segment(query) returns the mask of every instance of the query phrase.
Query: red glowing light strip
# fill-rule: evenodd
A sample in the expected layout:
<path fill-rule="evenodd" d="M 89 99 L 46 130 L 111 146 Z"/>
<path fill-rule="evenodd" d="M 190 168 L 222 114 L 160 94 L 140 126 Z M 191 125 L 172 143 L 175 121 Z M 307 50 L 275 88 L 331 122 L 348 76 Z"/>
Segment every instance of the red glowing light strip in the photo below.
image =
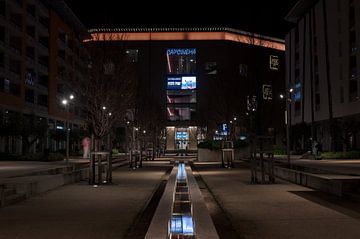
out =
<path fill-rule="evenodd" d="M 172 73 L 170 61 L 169 55 L 167 53 L 167 61 L 169 73 Z"/>
<path fill-rule="evenodd" d="M 226 40 L 231 41 L 238 42 L 250 45 L 254 45 L 278 50 L 285 51 L 285 44 L 283 43 L 260 38 L 259 37 L 243 35 L 234 33 L 226 32 L 152 32 L 150 37 L 150 32 L 109 32 L 105 33 L 91 33 L 91 39 L 85 40 L 85 42 L 92 41 L 147 41 L 151 40 L 158 41 L 193 40 Z"/>

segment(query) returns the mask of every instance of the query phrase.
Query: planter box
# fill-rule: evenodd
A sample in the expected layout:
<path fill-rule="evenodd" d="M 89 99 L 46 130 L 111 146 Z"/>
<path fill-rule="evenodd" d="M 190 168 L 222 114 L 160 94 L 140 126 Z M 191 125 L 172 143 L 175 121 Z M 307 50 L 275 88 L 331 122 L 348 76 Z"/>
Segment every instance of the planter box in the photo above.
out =
<path fill-rule="evenodd" d="M 221 160 L 221 151 L 219 150 L 212 150 L 200 148 L 198 148 L 198 161 L 201 162 L 220 162 Z"/>
<path fill-rule="evenodd" d="M 198 148 L 198 161 L 201 162 L 221 162 L 221 150 L 211 150 L 202 148 Z M 235 149 L 234 154 L 235 160 L 238 160 L 251 157 L 250 156 L 250 153 L 248 148 L 243 148 L 245 149 Z"/>

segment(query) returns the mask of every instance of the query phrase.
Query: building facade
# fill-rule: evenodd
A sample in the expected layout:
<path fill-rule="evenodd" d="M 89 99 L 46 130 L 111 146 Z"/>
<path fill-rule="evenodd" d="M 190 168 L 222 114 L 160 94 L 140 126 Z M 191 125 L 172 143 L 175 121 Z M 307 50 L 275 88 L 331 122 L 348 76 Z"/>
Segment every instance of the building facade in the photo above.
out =
<path fill-rule="evenodd" d="M 70 128 L 78 128 L 82 123 L 80 111 L 76 103 L 72 103 L 69 108 L 69 116 L 61 103 L 62 99 L 72 93 L 66 86 L 68 81 L 74 77 L 84 77 L 86 56 L 86 52 L 82 45 L 82 40 L 86 33 L 86 29 L 63 1 L 37 0 L 0 0 L 0 98 L 1 120 L 8 120 L 10 114 L 35 115 L 38 119 L 47 121 L 50 129 L 54 131 L 65 131 L 65 121 L 70 120 Z M 17 137 L 1 137 L 0 152 L 20 153 L 22 149 L 21 140 Z M 54 151 L 64 148 L 66 144 L 61 140 L 54 140 L 48 137 L 46 142 L 42 142 L 41 149 L 48 148 Z M 32 151 L 36 148 L 34 143 Z"/>
<path fill-rule="evenodd" d="M 285 46 L 283 41 L 246 32 L 225 28 L 135 28 L 131 29 L 96 29 L 90 30 L 91 37 L 88 41 L 112 44 L 115 51 L 125 51 L 131 61 L 137 64 L 137 71 L 139 76 L 138 111 L 137 120 L 148 131 L 148 127 L 159 126 L 166 129 L 166 152 L 187 151 L 197 150 L 198 143 L 210 135 L 215 138 L 220 138 L 229 133 L 228 128 L 238 132 L 237 137 L 246 132 L 250 115 L 257 115 L 254 125 L 258 126 L 259 135 L 269 131 L 276 132 L 277 143 L 281 144 L 284 126 L 284 103 L 280 101 L 278 95 L 283 92 L 284 72 L 284 56 Z M 149 123 L 153 112 L 156 112 L 153 124 Z M 253 105 L 249 107 L 250 99 L 255 99 Z M 221 125 L 226 125 L 225 130 Z"/>
<path fill-rule="evenodd" d="M 323 150 L 347 150 L 360 148 L 360 86 L 359 82 L 360 58 L 360 52 L 358 48 L 360 41 L 360 0 L 355 0 L 300 0 L 287 15 L 286 19 L 294 24 L 294 28 L 286 35 L 286 55 L 287 69 L 286 84 L 288 89 L 293 89 L 291 105 L 292 145 L 295 150 L 309 150 L 314 143 L 318 142 L 323 146 Z"/>

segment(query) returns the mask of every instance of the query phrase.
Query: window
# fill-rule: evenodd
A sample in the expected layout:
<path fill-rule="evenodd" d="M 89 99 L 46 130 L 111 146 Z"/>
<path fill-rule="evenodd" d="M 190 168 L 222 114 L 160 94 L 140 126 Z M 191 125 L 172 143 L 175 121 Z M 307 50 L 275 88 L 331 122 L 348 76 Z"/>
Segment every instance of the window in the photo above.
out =
<path fill-rule="evenodd" d="M 57 92 L 61 94 L 64 94 L 64 84 L 57 84 Z"/>
<path fill-rule="evenodd" d="M 191 120 L 195 118 L 196 112 L 195 106 L 179 105 L 168 105 L 167 110 L 167 117 L 169 121 L 186 121 Z"/>
<path fill-rule="evenodd" d="M 49 42 L 49 38 L 47 37 L 39 37 L 39 41 L 41 45 L 47 48 L 48 48 Z"/>
<path fill-rule="evenodd" d="M 339 78 L 341 82 L 343 79 L 343 75 L 342 64 L 339 64 Z"/>
<path fill-rule="evenodd" d="M 21 72 L 21 62 L 17 60 L 10 60 L 10 71 L 16 74 L 20 74 Z"/>
<path fill-rule="evenodd" d="M 21 91 L 20 89 L 20 85 L 18 84 L 12 83 L 11 81 L 10 86 L 10 93 L 16 96 L 20 96 Z"/>
<path fill-rule="evenodd" d="M 359 99 L 358 94 L 358 84 L 357 80 L 350 80 L 349 83 L 349 101 L 352 102 L 357 101 Z"/>
<path fill-rule="evenodd" d="M 64 43 L 66 43 L 67 37 L 67 36 L 64 32 L 60 31 L 58 33 L 58 38 Z"/>
<path fill-rule="evenodd" d="M 26 56 L 31 59 L 34 60 L 35 58 L 35 48 L 33 47 L 26 47 Z"/>
<path fill-rule="evenodd" d="M 6 15 L 6 4 L 5 0 L 1 0 L 3 1 L 0 1 L 0 15 L 5 17 Z"/>
<path fill-rule="evenodd" d="M 22 29 L 23 20 L 22 19 L 22 15 L 20 14 L 16 14 L 12 13 L 11 15 L 10 13 L 10 21 L 14 24 L 19 28 Z"/>
<path fill-rule="evenodd" d="M 38 84 L 45 87 L 48 87 L 49 77 L 46 75 L 42 75 L 39 77 Z"/>
<path fill-rule="evenodd" d="M 65 60 L 66 54 L 65 55 L 65 50 L 58 50 L 58 57 L 59 57 L 63 60 Z"/>
<path fill-rule="evenodd" d="M 45 17 L 41 17 L 40 16 L 39 21 L 41 24 L 43 26 L 48 29 L 49 27 L 49 18 Z"/>
<path fill-rule="evenodd" d="M 248 65 L 244 64 L 239 64 L 239 72 L 240 76 L 245 77 L 249 76 L 248 75 Z"/>
<path fill-rule="evenodd" d="M 315 110 L 318 111 L 320 110 L 320 95 L 318 92 L 315 96 Z"/>
<path fill-rule="evenodd" d="M 187 74 L 195 74 L 196 72 L 196 49 L 194 48 L 169 48 L 171 49 L 167 49 L 166 53 L 167 63 L 167 73 L 170 74 L 176 75 Z"/>
<path fill-rule="evenodd" d="M 127 49 L 126 52 L 126 56 L 127 62 L 138 62 L 138 50 L 136 49 Z"/>
<path fill-rule="evenodd" d="M 205 73 L 209 75 L 212 75 L 217 74 L 217 62 L 206 62 L 205 65 Z"/>
<path fill-rule="evenodd" d="M 5 27 L 4 26 L 0 26 L 0 41 L 4 43 L 5 43 Z"/>
<path fill-rule="evenodd" d="M 22 38 L 20 37 L 11 36 L 10 39 L 10 47 L 18 53 L 21 54 L 22 52 Z"/>
<path fill-rule="evenodd" d="M 33 103 L 34 103 L 34 97 L 35 99 L 34 94 L 34 90 L 28 89 L 26 89 L 25 94 L 25 98 L 26 102 Z"/>
<path fill-rule="evenodd" d="M 5 65 L 5 56 L 4 52 L 0 52 L 0 67 L 4 67 Z"/>
<path fill-rule="evenodd" d="M 342 32 L 342 24 L 341 26 L 342 22 L 341 24 L 341 19 L 338 19 L 338 34 L 341 34 Z"/>
<path fill-rule="evenodd" d="M 27 35 L 33 38 L 35 38 L 35 26 L 28 26 L 30 25 L 26 26 L 26 31 Z"/>
<path fill-rule="evenodd" d="M 344 103 L 344 89 L 342 85 L 340 88 L 340 103 Z"/>
<path fill-rule="evenodd" d="M 46 107 L 48 107 L 48 95 L 43 94 L 39 94 L 38 97 L 38 105 Z"/>
<path fill-rule="evenodd" d="M 36 17 L 36 6 L 32 4 L 28 4 L 26 9 L 28 14 L 32 16 L 32 17 Z"/>
<path fill-rule="evenodd" d="M 338 45 L 338 52 L 339 50 L 338 54 L 339 52 L 339 57 L 342 57 L 342 42 L 339 42 Z"/>
<path fill-rule="evenodd" d="M 33 86 L 35 84 L 36 80 L 36 71 L 35 73 L 34 69 L 27 69 L 25 75 L 25 84 L 29 86 Z"/>

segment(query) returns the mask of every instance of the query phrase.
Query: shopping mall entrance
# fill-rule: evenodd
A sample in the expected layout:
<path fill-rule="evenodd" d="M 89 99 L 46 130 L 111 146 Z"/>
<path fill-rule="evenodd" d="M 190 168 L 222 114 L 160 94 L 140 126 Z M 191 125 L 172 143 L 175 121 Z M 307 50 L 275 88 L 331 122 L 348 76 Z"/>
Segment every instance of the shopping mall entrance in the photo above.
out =
<path fill-rule="evenodd" d="M 177 127 L 171 126 L 166 128 L 166 151 L 169 153 L 174 152 L 185 151 L 189 152 L 196 151 L 197 149 L 197 127 Z"/>

